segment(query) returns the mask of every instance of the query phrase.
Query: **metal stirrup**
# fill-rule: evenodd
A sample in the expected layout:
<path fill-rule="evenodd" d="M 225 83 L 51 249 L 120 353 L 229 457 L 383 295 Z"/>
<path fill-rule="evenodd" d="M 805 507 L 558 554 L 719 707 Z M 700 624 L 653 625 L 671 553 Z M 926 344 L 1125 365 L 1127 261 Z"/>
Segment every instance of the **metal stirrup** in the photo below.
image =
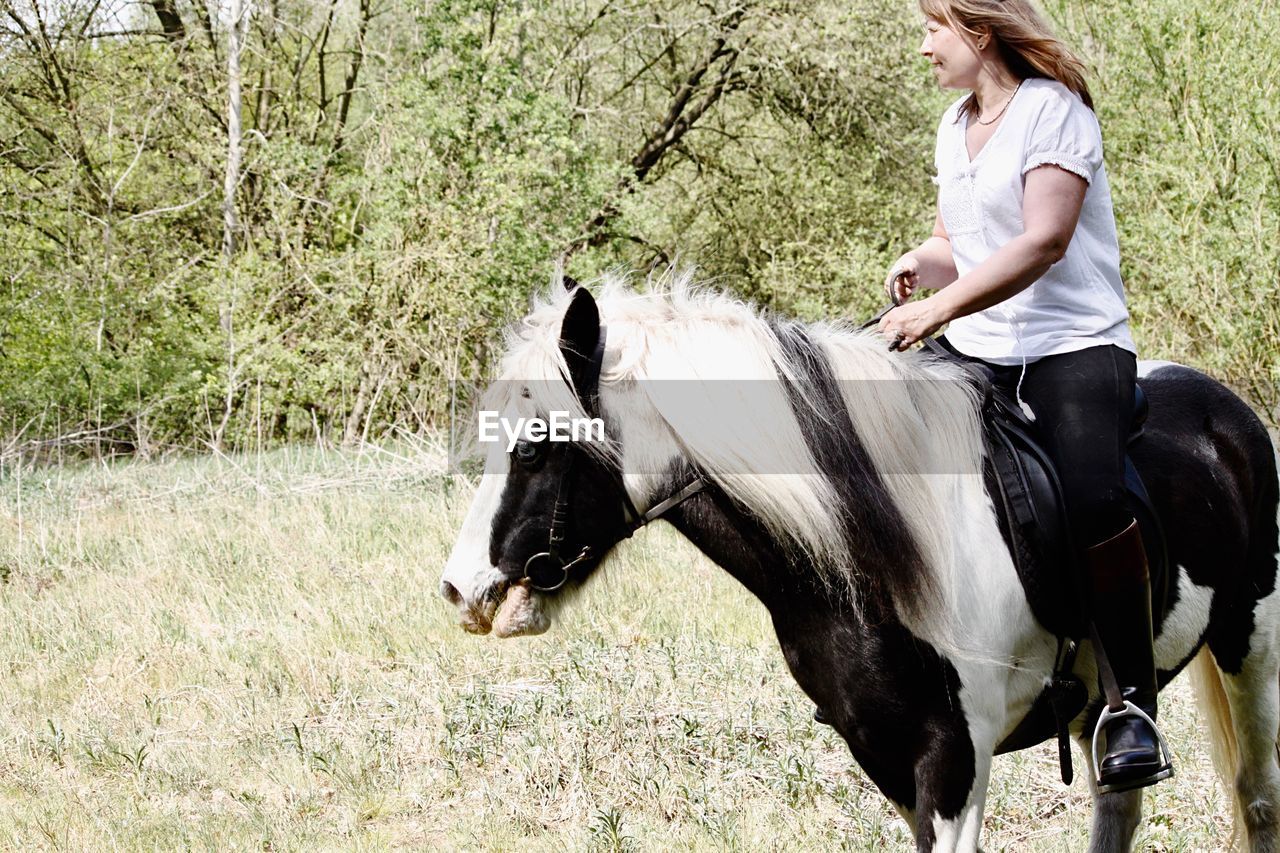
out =
<path fill-rule="evenodd" d="M 1151 784 L 1173 776 L 1172 755 L 1165 739 L 1154 721 L 1140 708 L 1128 700 L 1123 700 L 1123 707 L 1119 710 L 1113 710 L 1108 706 L 1104 706 L 1099 716 L 1092 738 L 1092 758 L 1097 789 L 1100 794 L 1128 790 L 1142 785 L 1133 783 Z M 1163 765 L 1154 774 L 1107 785 L 1102 784 L 1101 764 L 1099 758 L 1099 738 L 1106 723 L 1127 717 L 1137 717 L 1144 721 L 1154 734 L 1159 744 Z"/>

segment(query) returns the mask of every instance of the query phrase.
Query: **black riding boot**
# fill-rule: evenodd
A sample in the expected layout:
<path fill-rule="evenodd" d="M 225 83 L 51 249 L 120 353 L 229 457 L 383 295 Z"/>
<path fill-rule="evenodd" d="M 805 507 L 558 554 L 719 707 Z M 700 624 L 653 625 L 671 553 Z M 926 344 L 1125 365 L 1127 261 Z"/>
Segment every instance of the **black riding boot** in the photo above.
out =
<path fill-rule="evenodd" d="M 1147 786 L 1172 775 L 1172 767 L 1166 760 L 1158 733 L 1155 729 L 1157 686 L 1153 652 L 1150 579 L 1140 531 L 1135 520 L 1121 533 L 1102 543 L 1087 549 L 1086 556 L 1094 624 L 1126 700 L 1142 710 L 1151 720 L 1150 724 L 1139 715 L 1127 713 L 1105 723 L 1099 737 L 1105 738 L 1105 755 L 1098 761 L 1099 785 L 1101 791 L 1120 791 Z"/>

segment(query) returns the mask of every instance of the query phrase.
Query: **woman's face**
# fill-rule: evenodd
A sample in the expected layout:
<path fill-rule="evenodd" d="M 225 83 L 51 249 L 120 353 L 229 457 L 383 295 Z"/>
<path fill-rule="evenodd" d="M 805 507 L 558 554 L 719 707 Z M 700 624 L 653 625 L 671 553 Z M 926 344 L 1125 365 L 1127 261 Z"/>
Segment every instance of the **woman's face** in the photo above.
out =
<path fill-rule="evenodd" d="M 984 61 L 973 42 L 966 34 L 959 33 L 944 23 L 929 17 L 925 24 L 926 34 L 918 51 L 929 60 L 939 85 L 945 89 L 973 89 Z"/>

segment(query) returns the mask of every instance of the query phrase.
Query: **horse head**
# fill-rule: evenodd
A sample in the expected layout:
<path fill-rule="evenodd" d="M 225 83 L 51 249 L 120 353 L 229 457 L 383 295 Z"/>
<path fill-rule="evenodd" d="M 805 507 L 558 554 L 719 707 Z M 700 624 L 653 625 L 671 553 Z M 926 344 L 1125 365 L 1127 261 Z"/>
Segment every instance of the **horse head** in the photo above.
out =
<path fill-rule="evenodd" d="M 541 376 L 519 376 L 530 369 L 530 358 L 507 360 L 502 376 L 486 396 L 503 427 L 489 447 L 483 478 L 442 575 L 441 595 L 457 608 L 465 631 L 508 637 L 543 633 L 550 625 L 550 605 L 567 590 L 580 586 L 613 546 L 635 529 L 637 516 L 618 473 L 616 447 L 605 443 L 599 385 L 605 338 L 597 304 L 589 292 L 570 280 L 565 285 L 571 293 L 554 341 L 549 338 L 524 349 L 542 357 Z"/>
<path fill-rule="evenodd" d="M 442 578 L 441 594 L 459 609 L 465 630 L 508 636 L 540 633 L 550 627 L 549 605 L 582 584 L 617 542 L 711 486 L 717 510 L 760 530 L 777 551 L 779 564 L 811 566 L 823 586 L 841 590 L 853 581 L 843 561 L 847 551 L 843 500 L 810 448 L 809 434 L 827 415 L 815 409 L 820 396 L 800 389 L 818 387 L 801 379 L 815 363 L 818 341 L 797 327 L 776 328 L 752 306 L 708 290 L 697 290 L 685 276 L 663 288 L 636 294 L 619 281 L 606 279 L 600 303 L 575 283 L 532 311 L 510 336 L 498 383 L 487 393 L 483 408 L 509 425 L 558 414 L 600 422 L 598 440 L 556 441 L 526 433 L 502 446 L 490 443 L 485 472 Z M 861 345 L 884 361 L 878 341 Z M 840 393 L 828 382 L 827 395 Z"/>

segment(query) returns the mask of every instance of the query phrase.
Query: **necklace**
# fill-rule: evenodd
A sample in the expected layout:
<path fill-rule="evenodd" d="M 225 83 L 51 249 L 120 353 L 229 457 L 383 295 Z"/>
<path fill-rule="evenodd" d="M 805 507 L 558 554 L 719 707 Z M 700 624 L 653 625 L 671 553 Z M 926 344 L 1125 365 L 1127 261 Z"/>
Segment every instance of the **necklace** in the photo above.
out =
<path fill-rule="evenodd" d="M 992 124 L 1001 118 L 1007 110 L 1021 86 L 1023 81 L 1019 82 L 997 115 L 988 121 L 983 121 L 980 115 L 975 118 L 977 124 L 985 126 Z"/>

